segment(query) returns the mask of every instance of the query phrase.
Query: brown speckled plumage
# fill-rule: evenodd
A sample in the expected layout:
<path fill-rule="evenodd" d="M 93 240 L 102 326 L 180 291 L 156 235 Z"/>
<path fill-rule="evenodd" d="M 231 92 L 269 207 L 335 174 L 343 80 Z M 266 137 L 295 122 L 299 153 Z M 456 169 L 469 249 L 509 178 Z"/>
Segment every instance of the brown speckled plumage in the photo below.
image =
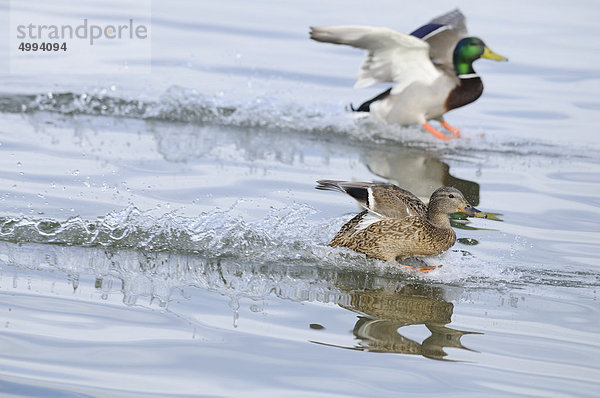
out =
<path fill-rule="evenodd" d="M 453 246 L 456 236 L 450 225 L 448 214 L 462 211 L 474 216 L 483 217 L 482 213 L 468 204 L 461 193 L 456 188 L 442 187 L 433 193 L 428 207 L 414 195 L 391 184 L 384 184 L 322 180 L 318 184 L 317 189 L 340 191 L 354 197 L 366 209 L 346 223 L 331 241 L 330 246 L 342 246 L 385 261 L 395 261 L 409 257 L 438 255 Z"/>

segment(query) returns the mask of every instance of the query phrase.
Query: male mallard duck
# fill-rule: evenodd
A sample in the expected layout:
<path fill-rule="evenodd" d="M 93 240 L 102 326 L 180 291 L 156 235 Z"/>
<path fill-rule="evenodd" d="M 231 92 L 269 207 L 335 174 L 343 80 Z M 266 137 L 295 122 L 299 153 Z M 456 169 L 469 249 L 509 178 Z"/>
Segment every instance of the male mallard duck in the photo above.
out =
<path fill-rule="evenodd" d="M 460 130 L 446 123 L 443 118 L 444 113 L 475 101 L 483 93 L 483 85 L 479 76 L 475 72 L 472 65 L 475 60 L 483 58 L 504 62 L 508 59 L 491 51 L 480 38 L 468 37 L 464 15 L 457 9 L 434 19 L 409 35 L 397 32 L 389 28 L 353 25 L 321 27 L 311 27 L 310 38 L 316 41 L 348 45 L 369 51 L 361 69 L 355 87 L 366 87 L 378 82 L 394 82 L 393 87 L 362 104 L 356 111 L 369 112 L 374 116 L 389 123 L 405 125 L 419 124 L 439 139 L 448 140 L 460 136 Z M 448 137 L 428 123 L 429 120 L 438 120 L 453 136 Z"/>
<path fill-rule="evenodd" d="M 406 258 L 418 256 L 435 256 L 445 251 L 455 244 L 456 235 L 450 225 L 448 214 L 461 212 L 471 216 L 485 218 L 486 214 L 469 205 L 459 190 L 449 187 L 441 187 L 433 193 L 427 206 L 413 194 L 392 184 L 325 180 L 319 180 L 315 189 L 339 191 L 353 197 L 365 210 L 347 222 L 329 243 L 331 247 L 342 246 L 384 261 L 396 261 Z M 433 268 L 427 267 L 422 272 Z"/>

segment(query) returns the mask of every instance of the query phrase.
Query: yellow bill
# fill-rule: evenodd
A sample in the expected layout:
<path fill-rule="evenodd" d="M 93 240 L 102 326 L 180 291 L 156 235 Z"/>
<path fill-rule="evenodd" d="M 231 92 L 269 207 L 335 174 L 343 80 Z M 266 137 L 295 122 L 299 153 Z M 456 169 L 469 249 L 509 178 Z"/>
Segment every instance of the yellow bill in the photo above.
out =
<path fill-rule="evenodd" d="M 484 51 L 481 57 L 484 58 L 497 61 L 508 61 L 508 58 L 502 56 L 496 53 L 491 50 L 486 46 L 485 45 L 484 50 Z"/>

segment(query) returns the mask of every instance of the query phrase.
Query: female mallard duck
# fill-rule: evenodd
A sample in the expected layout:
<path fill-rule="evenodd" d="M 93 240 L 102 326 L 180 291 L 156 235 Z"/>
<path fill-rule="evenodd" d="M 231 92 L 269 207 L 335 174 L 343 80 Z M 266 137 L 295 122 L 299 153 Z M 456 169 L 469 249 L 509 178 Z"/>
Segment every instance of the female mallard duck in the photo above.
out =
<path fill-rule="evenodd" d="M 491 51 L 480 38 L 468 37 L 464 15 L 457 9 L 432 20 L 408 35 L 386 28 L 354 25 L 321 27 L 311 27 L 310 37 L 316 41 L 348 45 L 369 51 L 361 69 L 355 87 L 366 87 L 378 82 L 394 82 L 393 87 L 364 103 L 355 110 L 361 112 L 369 112 L 374 116 L 389 123 L 405 125 L 419 124 L 436 137 L 445 140 L 460 137 L 460 130 L 444 122 L 443 115 L 447 112 L 475 101 L 483 93 L 483 85 L 479 76 L 475 72 L 472 65 L 475 60 L 482 58 L 505 62 L 507 59 Z M 436 120 L 451 133 L 452 137 L 447 136 L 429 124 L 428 120 Z"/>
<path fill-rule="evenodd" d="M 347 222 L 329 243 L 331 247 L 342 246 L 384 261 L 394 261 L 417 256 L 435 256 L 445 251 L 455 244 L 456 236 L 450 224 L 448 214 L 460 212 L 476 217 L 486 218 L 486 214 L 469 205 L 459 190 L 449 187 L 441 187 L 432 194 L 428 206 L 410 192 L 391 184 L 358 182 L 350 182 L 330 180 L 318 180 L 316 189 L 339 191 L 353 197 L 365 210 Z M 422 272 L 433 268 L 427 267 Z"/>

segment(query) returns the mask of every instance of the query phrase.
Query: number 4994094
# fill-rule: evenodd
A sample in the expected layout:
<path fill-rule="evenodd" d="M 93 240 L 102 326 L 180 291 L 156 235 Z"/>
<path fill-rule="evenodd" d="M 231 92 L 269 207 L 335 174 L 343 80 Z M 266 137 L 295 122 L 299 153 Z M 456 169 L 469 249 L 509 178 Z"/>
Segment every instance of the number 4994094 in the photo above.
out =
<path fill-rule="evenodd" d="M 18 49 L 22 51 L 61 51 L 59 50 L 65 51 L 67 50 L 67 46 L 66 42 L 61 43 L 53 42 L 55 43 L 50 42 L 34 43 L 21 42 Z"/>

